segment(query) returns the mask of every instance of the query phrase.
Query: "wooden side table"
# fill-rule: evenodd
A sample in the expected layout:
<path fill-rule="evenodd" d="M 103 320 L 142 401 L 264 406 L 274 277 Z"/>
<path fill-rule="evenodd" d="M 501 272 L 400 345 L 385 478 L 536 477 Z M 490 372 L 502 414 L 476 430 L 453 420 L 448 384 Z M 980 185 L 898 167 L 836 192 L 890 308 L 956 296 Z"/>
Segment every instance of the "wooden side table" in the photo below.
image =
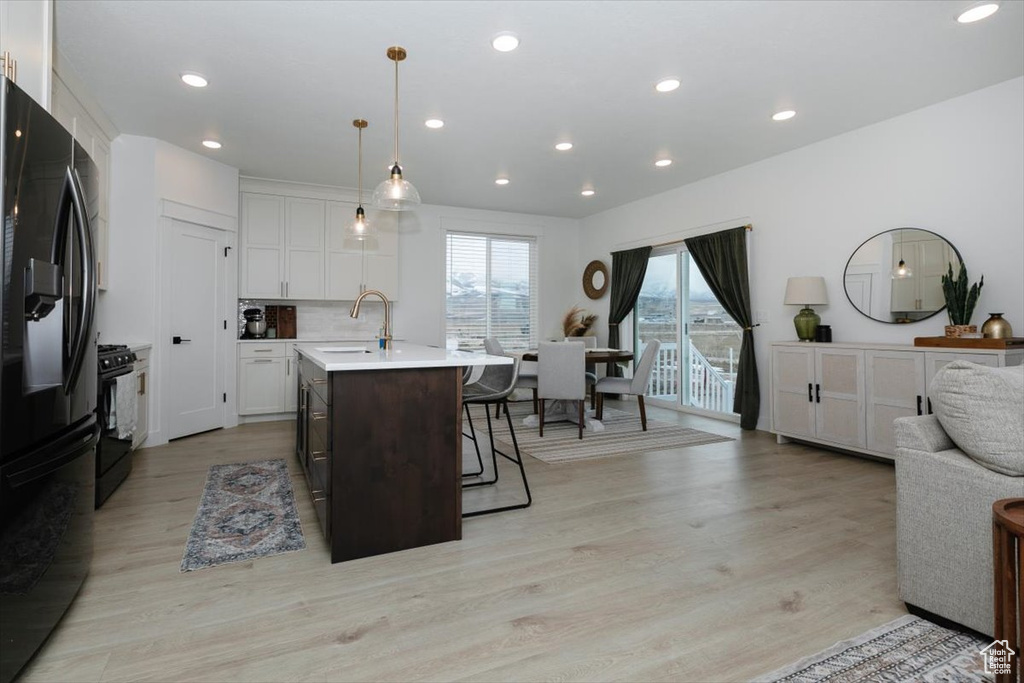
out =
<path fill-rule="evenodd" d="M 1018 616 L 1024 614 L 1024 572 L 1017 573 L 1018 562 L 1024 570 L 1024 511 L 1024 497 L 997 500 L 993 505 L 993 543 L 995 639 L 1008 641 L 1010 647 L 1015 653 L 1011 660 L 1011 670 L 1009 674 L 997 674 L 996 683 L 1006 683 L 1017 680 L 1019 671 L 1018 661 L 1022 653 L 1022 640 L 1018 625 Z"/>

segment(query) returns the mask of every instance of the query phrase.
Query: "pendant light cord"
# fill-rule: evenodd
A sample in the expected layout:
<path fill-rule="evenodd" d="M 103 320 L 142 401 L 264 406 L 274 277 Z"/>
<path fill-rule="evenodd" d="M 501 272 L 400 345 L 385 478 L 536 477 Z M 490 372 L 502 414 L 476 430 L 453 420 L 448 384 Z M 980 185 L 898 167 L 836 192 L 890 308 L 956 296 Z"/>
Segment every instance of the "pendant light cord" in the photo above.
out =
<path fill-rule="evenodd" d="M 394 159 L 396 166 L 399 162 L 398 152 L 399 140 L 399 129 L 398 125 L 399 109 L 399 61 L 396 57 L 394 61 L 395 65 L 395 73 L 394 122 Z"/>
<path fill-rule="evenodd" d="M 362 188 L 362 128 L 358 128 L 358 189 L 357 193 L 358 199 L 358 204 L 361 208 Z"/>

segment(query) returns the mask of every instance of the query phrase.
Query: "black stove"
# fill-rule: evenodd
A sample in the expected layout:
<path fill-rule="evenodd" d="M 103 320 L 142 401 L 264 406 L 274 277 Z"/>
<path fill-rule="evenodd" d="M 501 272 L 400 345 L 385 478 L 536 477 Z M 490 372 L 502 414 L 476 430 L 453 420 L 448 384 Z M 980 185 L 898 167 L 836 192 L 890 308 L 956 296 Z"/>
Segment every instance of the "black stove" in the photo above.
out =
<path fill-rule="evenodd" d="M 95 504 L 98 509 L 130 473 L 132 465 L 132 439 L 130 435 L 122 439 L 118 425 L 118 412 L 124 408 L 117 406 L 117 388 L 118 378 L 132 373 L 136 355 L 125 345 L 99 345 L 97 349 L 98 382 L 97 413 L 101 431 L 96 453 L 96 471 Z"/>
<path fill-rule="evenodd" d="M 133 363 L 137 358 L 127 345 L 99 345 L 97 349 L 97 356 L 99 376 L 100 380 L 111 378 L 130 373 L 133 368 Z"/>

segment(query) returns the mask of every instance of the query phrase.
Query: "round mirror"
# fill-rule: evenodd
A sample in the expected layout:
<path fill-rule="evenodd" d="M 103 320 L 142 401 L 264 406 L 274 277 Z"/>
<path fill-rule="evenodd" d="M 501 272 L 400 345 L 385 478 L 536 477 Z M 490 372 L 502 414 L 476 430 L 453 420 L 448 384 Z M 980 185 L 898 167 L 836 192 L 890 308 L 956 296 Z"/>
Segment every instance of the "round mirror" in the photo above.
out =
<path fill-rule="evenodd" d="M 583 277 L 583 285 L 586 295 L 590 298 L 595 300 L 601 298 L 604 294 L 608 285 L 607 269 L 604 263 L 599 260 L 594 260 L 587 265 Z"/>
<path fill-rule="evenodd" d="M 861 244 L 849 259 L 844 274 L 844 286 L 847 298 L 859 312 L 877 321 L 896 324 L 916 322 L 931 317 L 945 308 L 941 279 L 951 264 L 955 274 L 962 259 L 955 247 L 938 234 L 925 230 L 910 227 L 891 230 L 878 234 Z"/>

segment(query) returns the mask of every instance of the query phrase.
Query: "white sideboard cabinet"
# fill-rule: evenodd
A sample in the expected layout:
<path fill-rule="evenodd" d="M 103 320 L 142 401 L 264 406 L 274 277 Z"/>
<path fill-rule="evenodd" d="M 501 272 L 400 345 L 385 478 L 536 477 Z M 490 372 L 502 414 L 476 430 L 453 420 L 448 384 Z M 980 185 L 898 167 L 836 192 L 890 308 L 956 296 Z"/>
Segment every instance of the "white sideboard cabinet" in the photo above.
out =
<path fill-rule="evenodd" d="M 810 442 L 888 459 L 896 457 L 892 422 L 899 417 L 929 414 L 931 410 L 929 391 L 932 378 L 942 366 L 954 360 L 964 360 L 995 367 L 1024 364 L 1024 349 L 1000 350 L 941 349 L 896 345 L 779 342 L 772 345 L 771 364 L 771 428 L 781 442 L 790 439 Z"/>

